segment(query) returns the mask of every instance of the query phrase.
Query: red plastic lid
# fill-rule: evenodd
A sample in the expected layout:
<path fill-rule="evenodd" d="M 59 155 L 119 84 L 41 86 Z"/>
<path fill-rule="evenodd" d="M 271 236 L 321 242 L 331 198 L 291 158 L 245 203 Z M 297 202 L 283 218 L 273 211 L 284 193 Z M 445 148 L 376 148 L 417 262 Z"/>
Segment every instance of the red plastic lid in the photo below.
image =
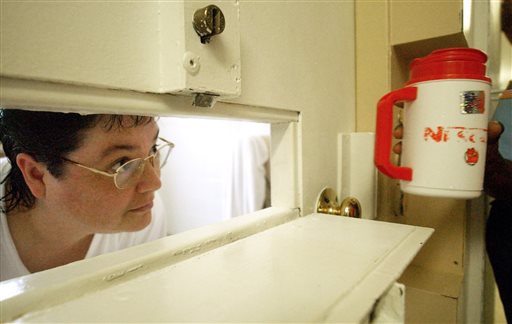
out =
<path fill-rule="evenodd" d="M 407 83 L 407 85 L 425 81 L 445 79 L 471 79 L 482 80 L 491 83 L 491 79 L 485 76 L 486 68 L 485 63 L 487 60 L 487 55 L 483 52 L 477 49 L 467 48 L 448 48 L 434 51 L 426 57 L 414 59 L 410 66 L 410 79 Z"/>

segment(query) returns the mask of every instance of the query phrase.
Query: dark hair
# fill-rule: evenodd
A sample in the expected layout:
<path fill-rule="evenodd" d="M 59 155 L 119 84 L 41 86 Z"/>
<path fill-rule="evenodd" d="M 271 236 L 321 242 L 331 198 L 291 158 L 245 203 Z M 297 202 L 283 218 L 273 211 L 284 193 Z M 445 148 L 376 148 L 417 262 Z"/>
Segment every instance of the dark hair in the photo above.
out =
<path fill-rule="evenodd" d="M 107 130 L 129 127 L 133 127 L 151 122 L 152 117 L 142 116 L 102 115 L 82 115 L 74 113 L 43 112 L 12 109 L 0 109 L 0 139 L 6 156 L 9 160 L 11 165 L 10 171 L 0 182 L 5 185 L 5 194 L 0 199 L 4 204 L 0 209 L 6 213 L 15 209 L 19 206 L 31 209 L 35 202 L 35 198 L 26 184 L 22 174 L 16 163 L 16 156 L 20 153 L 28 153 L 37 161 L 45 164 L 49 172 L 57 178 L 63 175 L 63 162 L 62 157 L 82 146 L 83 133 L 99 124 Z"/>

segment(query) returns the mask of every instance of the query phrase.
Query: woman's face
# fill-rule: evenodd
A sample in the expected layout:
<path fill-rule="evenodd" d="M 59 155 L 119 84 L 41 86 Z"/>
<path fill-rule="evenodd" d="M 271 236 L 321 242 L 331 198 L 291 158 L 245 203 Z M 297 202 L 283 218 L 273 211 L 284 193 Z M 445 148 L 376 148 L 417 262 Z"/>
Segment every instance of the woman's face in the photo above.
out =
<path fill-rule="evenodd" d="M 154 167 L 148 160 L 145 165 L 144 172 L 134 186 L 121 190 L 116 187 L 112 177 L 94 173 L 71 163 L 64 163 L 64 176 L 57 178 L 49 176 L 46 197 L 40 204 L 44 204 L 48 212 L 55 213 L 66 223 L 66 227 L 70 225 L 78 226 L 82 232 L 91 233 L 108 233 L 141 230 L 151 222 L 151 210 L 153 205 L 154 193 L 161 186 L 159 169 Z M 123 163 L 136 158 L 144 158 L 153 153 L 153 149 L 158 135 L 158 127 L 153 119 L 150 123 L 133 127 L 105 129 L 100 122 L 96 127 L 85 131 L 82 145 L 66 157 L 83 165 L 111 173 Z"/>

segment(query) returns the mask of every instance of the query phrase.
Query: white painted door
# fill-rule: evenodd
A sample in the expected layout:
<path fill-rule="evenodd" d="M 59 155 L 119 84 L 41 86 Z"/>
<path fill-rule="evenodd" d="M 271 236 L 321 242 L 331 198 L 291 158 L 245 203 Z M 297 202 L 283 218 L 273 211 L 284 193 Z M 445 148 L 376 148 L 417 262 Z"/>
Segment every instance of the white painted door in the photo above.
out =
<path fill-rule="evenodd" d="M 87 320 L 122 321 L 223 321 L 361 321 L 367 317 L 375 302 L 397 278 L 430 234 L 430 230 L 399 225 L 313 214 L 318 193 L 326 186 L 336 188 L 338 177 L 338 134 L 355 131 L 354 3 L 350 1 L 307 2 L 261 1 L 237 0 L 240 9 L 241 95 L 235 99 L 219 102 L 211 109 L 197 108 L 190 97 L 109 89 L 66 82 L 60 83 L 45 82 L 43 78 L 7 75 L 1 71 L 1 106 L 66 111 L 143 113 L 162 115 L 244 119 L 271 122 L 271 158 L 272 208 L 223 223 L 187 232 L 134 248 L 0 284 L 2 321 Z M 122 76 L 125 71 L 121 68 L 115 72 Z"/>
<path fill-rule="evenodd" d="M 257 223 L 289 219 L 284 223 L 251 235 L 232 224 L 216 228 L 229 237 L 212 237 L 212 229 L 200 229 L 191 236 L 184 233 L 110 255 L 88 260 L 21 279 L 1 283 L 1 321 L 34 322 L 286 322 L 364 322 L 368 320 L 376 302 L 398 277 L 431 233 L 430 229 L 365 220 L 316 214 L 295 218 L 284 210 L 272 210 L 243 220 L 246 224 L 250 219 L 258 227 Z M 221 240 L 232 242 L 206 251 L 204 244 L 218 245 Z M 400 307 L 388 307 L 387 313 L 400 313 Z"/>

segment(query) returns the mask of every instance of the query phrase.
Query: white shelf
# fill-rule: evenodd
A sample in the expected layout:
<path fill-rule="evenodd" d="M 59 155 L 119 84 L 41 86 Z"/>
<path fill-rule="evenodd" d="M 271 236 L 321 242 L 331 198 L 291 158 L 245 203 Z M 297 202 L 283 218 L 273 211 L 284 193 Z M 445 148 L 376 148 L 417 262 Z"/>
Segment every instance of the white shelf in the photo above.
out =
<path fill-rule="evenodd" d="M 82 294 L 74 289 L 68 300 L 55 305 L 32 311 L 25 311 L 23 316 L 17 318 L 17 322 L 56 322 L 63 321 L 86 322 L 90 321 L 113 322 L 186 322 L 328 322 L 332 321 L 357 322 L 365 320 L 377 300 L 397 279 L 417 252 L 432 233 L 431 229 L 367 220 L 316 214 L 312 214 L 285 223 L 175 263 L 123 279 L 116 284 Z M 16 303 L 5 304 L 10 300 L 3 300 L 1 307 L 15 307 Z M 20 302 L 25 297 L 21 294 L 14 297 Z M 58 269 L 53 271 L 53 278 L 57 275 Z M 39 277 L 39 283 L 44 282 L 44 278 Z M 38 289 L 44 291 L 44 283 Z"/>

